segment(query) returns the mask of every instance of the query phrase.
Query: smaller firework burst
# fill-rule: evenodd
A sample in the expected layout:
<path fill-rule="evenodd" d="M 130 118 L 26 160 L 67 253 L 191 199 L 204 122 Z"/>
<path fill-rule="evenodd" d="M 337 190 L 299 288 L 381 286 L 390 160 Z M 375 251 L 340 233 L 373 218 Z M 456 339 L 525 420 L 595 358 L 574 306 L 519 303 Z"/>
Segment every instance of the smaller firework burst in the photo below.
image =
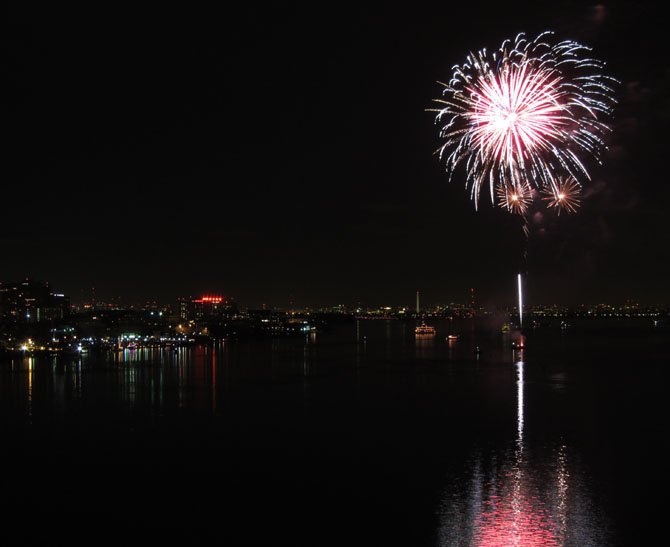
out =
<path fill-rule="evenodd" d="M 531 190 L 528 186 L 523 184 L 514 186 L 510 184 L 499 184 L 496 189 L 496 193 L 498 198 L 498 205 L 514 214 L 523 215 L 532 201 Z"/>
<path fill-rule="evenodd" d="M 581 186 L 573 179 L 562 179 L 554 186 L 550 186 L 543 190 L 544 195 L 543 199 L 548 202 L 546 206 L 556 208 L 559 215 L 562 210 L 568 213 L 575 213 L 580 204 L 580 200 Z"/>

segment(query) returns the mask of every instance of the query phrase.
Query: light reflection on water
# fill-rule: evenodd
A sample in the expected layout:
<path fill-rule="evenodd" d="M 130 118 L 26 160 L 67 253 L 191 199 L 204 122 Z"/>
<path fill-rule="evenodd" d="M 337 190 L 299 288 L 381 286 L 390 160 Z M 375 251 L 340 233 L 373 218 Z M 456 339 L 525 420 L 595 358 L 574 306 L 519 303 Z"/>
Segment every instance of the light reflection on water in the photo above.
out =
<path fill-rule="evenodd" d="M 440 547 L 467 545 L 486 547 L 519 546 L 609 545 L 604 518 L 594 510 L 582 483 L 571 476 L 566 446 L 562 444 L 545 449 L 541 447 L 532 453 L 524 447 L 524 363 L 522 352 L 514 366 L 516 370 L 516 405 L 517 437 L 505 451 L 495 450 L 485 454 L 480 451 L 445 493 L 439 514 L 441 519 L 438 541 Z"/>
<path fill-rule="evenodd" d="M 48 414 L 51 420 L 63 416 L 72 416 L 72 412 L 97 409 L 105 413 L 106 418 L 111 417 L 110 413 L 136 410 L 162 417 L 169 408 L 185 409 L 189 408 L 215 415 L 220 394 L 228 369 L 226 365 L 228 342 L 219 341 L 210 347 L 202 346 L 174 350 L 154 348 L 130 349 L 100 354 L 88 354 L 77 358 L 28 356 L 15 358 L 0 364 L 0 388 L 4 393 L 5 420 L 22 418 L 31 425 L 36 417 L 43 419 Z M 60 413 L 49 412 L 51 406 L 60 409 Z M 36 416 L 38 406 L 41 416 Z"/>
<path fill-rule="evenodd" d="M 29 422 L 33 421 L 32 420 L 33 412 L 33 379 L 34 357 L 27 357 L 28 381 L 28 391 L 27 395 L 28 405 L 28 414 Z"/>
<path fill-rule="evenodd" d="M 494 546 L 521 545 L 611 545 L 605 520 L 589 500 L 589 494 L 569 471 L 565 446 L 553 448 L 551 455 L 539 465 L 530 458 L 526 462 L 515 453 L 503 455 L 503 462 L 497 466 L 492 455 L 486 464 L 479 458 L 472 461 L 470 482 L 456 483 L 444 496 L 438 546 L 463 545 Z"/>
<path fill-rule="evenodd" d="M 539 343 L 532 337 L 523 352 L 511 352 L 511 335 L 477 330 L 474 324 L 440 326 L 435 337 L 415 339 L 412 324 L 358 321 L 332 334 L 320 333 L 294 339 L 222 340 L 208 346 L 172 349 L 141 349 L 72 358 L 23 357 L 0 363 L 0 427 L 9 443 L 33 433 L 38 450 L 26 449 L 26 455 L 36 458 L 57 426 L 81 445 L 78 449 L 62 448 L 63 463 L 79 461 L 70 455 L 102 445 L 110 432 L 115 435 L 94 457 L 105 458 L 105 451 L 118 446 L 118 455 L 137 449 L 139 459 L 178 462 L 192 455 L 198 463 L 207 453 L 216 467 L 228 457 L 249 476 L 283 454 L 276 485 L 285 480 L 303 489 L 306 511 L 321 504 L 336 520 L 339 508 L 358 503 L 356 511 L 385 513 L 389 506 L 430 516 L 427 524 L 414 513 L 407 521 L 431 530 L 430 541 L 409 542 L 405 545 L 612 545 L 612 516 L 606 511 L 617 503 L 592 484 L 593 470 L 606 463 L 583 436 L 582 413 L 595 425 L 610 419 L 597 414 L 599 407 L 612 403 L 611 394 L 628 392 L 614 376 L 591 373 L 610 344 L 610 337 L 596 345 L 595 361 L 566 333 L 551 339 L 551 349 L 538 358 Z M 157 451 L 129 436 L 129 432 L 151 433 L 159 448 L 187 430 L 199 443 L 174 442 L 182 448 Z M 562 344 L 580 365 L 575 367 L 547 357 Z M 604 430 L 601 436 L 613 446 L 622 446 L 626 439 Z M 605 377 L 614 390 L 600 390 L 595 404 L 591 399 Z M 640 393 L 664 382 L 637 383 Z M 636 425 L 637 405 L 630 405 L 630 423 Z M 89 447 L 85 440 L 91 431 L 99 433 Z M 634 351 L 652 351 L 648 345 L 635 344 Z M 453 330 L 459 335 L 455 341 L 446 338 Z M 427 495 L 416 494 L 415 482 Z M 299 514 L 287 504 L 286 514 Z M 612 483 L 612 471 L 602 473 Z M 238 436 L 229 443 L 231 430 Z M 481 345 L 481 356 L 472 350 Z"/>

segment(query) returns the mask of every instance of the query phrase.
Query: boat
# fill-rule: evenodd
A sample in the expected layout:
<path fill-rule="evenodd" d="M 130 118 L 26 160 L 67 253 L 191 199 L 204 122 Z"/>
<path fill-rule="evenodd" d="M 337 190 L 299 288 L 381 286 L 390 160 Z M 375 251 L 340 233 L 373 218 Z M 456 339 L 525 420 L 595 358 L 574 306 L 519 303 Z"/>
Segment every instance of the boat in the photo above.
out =
<path fill-rule="evenodd" d="M 426 323 L 422 321 L 421 325 L 417 326 L 415 329 L 415 334 L 418 335 L 435 335 L 436 332 L 435 327 L 424 324 Z"/>
<path fill-rule="evenodd" d="M 447 338 L 449 340 L 457 340 L 458 338 L 458 336 L 454 334 L 449 334 Z"/>

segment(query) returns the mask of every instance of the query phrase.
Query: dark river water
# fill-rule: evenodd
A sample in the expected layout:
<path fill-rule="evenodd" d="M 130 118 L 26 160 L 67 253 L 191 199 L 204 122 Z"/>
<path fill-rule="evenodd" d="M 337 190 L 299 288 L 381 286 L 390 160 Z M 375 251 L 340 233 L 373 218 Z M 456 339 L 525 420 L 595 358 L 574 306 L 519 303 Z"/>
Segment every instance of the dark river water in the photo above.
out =
<path fill-rule="evenodd" d="M 180 350 L 131 350 L 109 354 L 84 354 L 80 359 L 39 357 L 7 358 L 0 364 L 0 419 L 3 534 L 10 544 L 135 543 L 151 545 L 175 540 L 180 545 L 576 545 L 644 545 L 664 530 L 668 485 L 665 412 L 670 366 L 670 329 L 644 322 L 604 326 L 592 323 L 563 331 L 550 328 L 529 333 L 523 353 L 511 349 L 512 336 L 468 322 L 456 325 L 436 322 L 437 336 L 415 340 L 412 323 L 377 321 L 354 322 L 302 338 L 229 340 Z M 460 335 L 454 343 L 445 339 L 450 330 Z"/>

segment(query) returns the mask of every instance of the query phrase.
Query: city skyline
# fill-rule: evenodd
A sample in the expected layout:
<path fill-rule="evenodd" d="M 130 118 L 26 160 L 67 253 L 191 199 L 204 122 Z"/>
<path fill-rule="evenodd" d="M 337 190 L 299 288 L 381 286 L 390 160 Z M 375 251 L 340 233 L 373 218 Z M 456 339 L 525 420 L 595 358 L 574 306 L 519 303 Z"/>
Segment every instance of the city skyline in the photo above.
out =
<path fill-rule="evenodd" d="M 411 301 L 406 294 L 387 300 L 360 299 L 334 300 L 324 296 L 318 303 L 310 304 L 294 301 L 269 301 L 260 303 L 240 301 L 237 297 L 220 290 L 212 290 L 201 293 L 194 292 L 181 294 L 173 299 L 140 298 L 134 299 L 126 295 L 116 295 L 100 294 L 93 288 L 80 290 L 76 296 L 61 292 L 48 281 L 28 278 L 14 282 L 0 281 L 0 294 L 19 286 L 29 284 L 45 288 L 44 296 L 51 299 L 56 298 L 67 302 L 67 306 L 76 311 L 91 309 L 133 309 L 144 310 L 161 308 L 178 310 L 184 301 L 190 300 L 195 302 L 207 304 L 225 304 L 229 303 L 242 310 L 264 309 L 289 310 L 309 310 L 314 311 L 339 310 L 349 313 L 358 310 L 405 309 L 409 314 L 416 309 L 426 312 L 432 312 L 440 308 L 459 307 L 480 310 L 504 310 L 519 307 L 515 295 L 508 295 L 507 301 L 489 302 L 481 302 L 472 286 L 457 299 L 447 300 L 425 295 L 417 290 L 411 294 Z M 645 308 L 650 307 L 667 308 L 670 303 L 662 301 L 642 301 L 632 296 L 618 300 L 604 301 L 586 301 L 575 304 L 565 304 L 547 299 L 541 301 L 525 302 L 523 307 L 529 310 L 554 307 L 566 310 L 587 307 L 610 306 L 614 308 L 637 307 Z"/>

